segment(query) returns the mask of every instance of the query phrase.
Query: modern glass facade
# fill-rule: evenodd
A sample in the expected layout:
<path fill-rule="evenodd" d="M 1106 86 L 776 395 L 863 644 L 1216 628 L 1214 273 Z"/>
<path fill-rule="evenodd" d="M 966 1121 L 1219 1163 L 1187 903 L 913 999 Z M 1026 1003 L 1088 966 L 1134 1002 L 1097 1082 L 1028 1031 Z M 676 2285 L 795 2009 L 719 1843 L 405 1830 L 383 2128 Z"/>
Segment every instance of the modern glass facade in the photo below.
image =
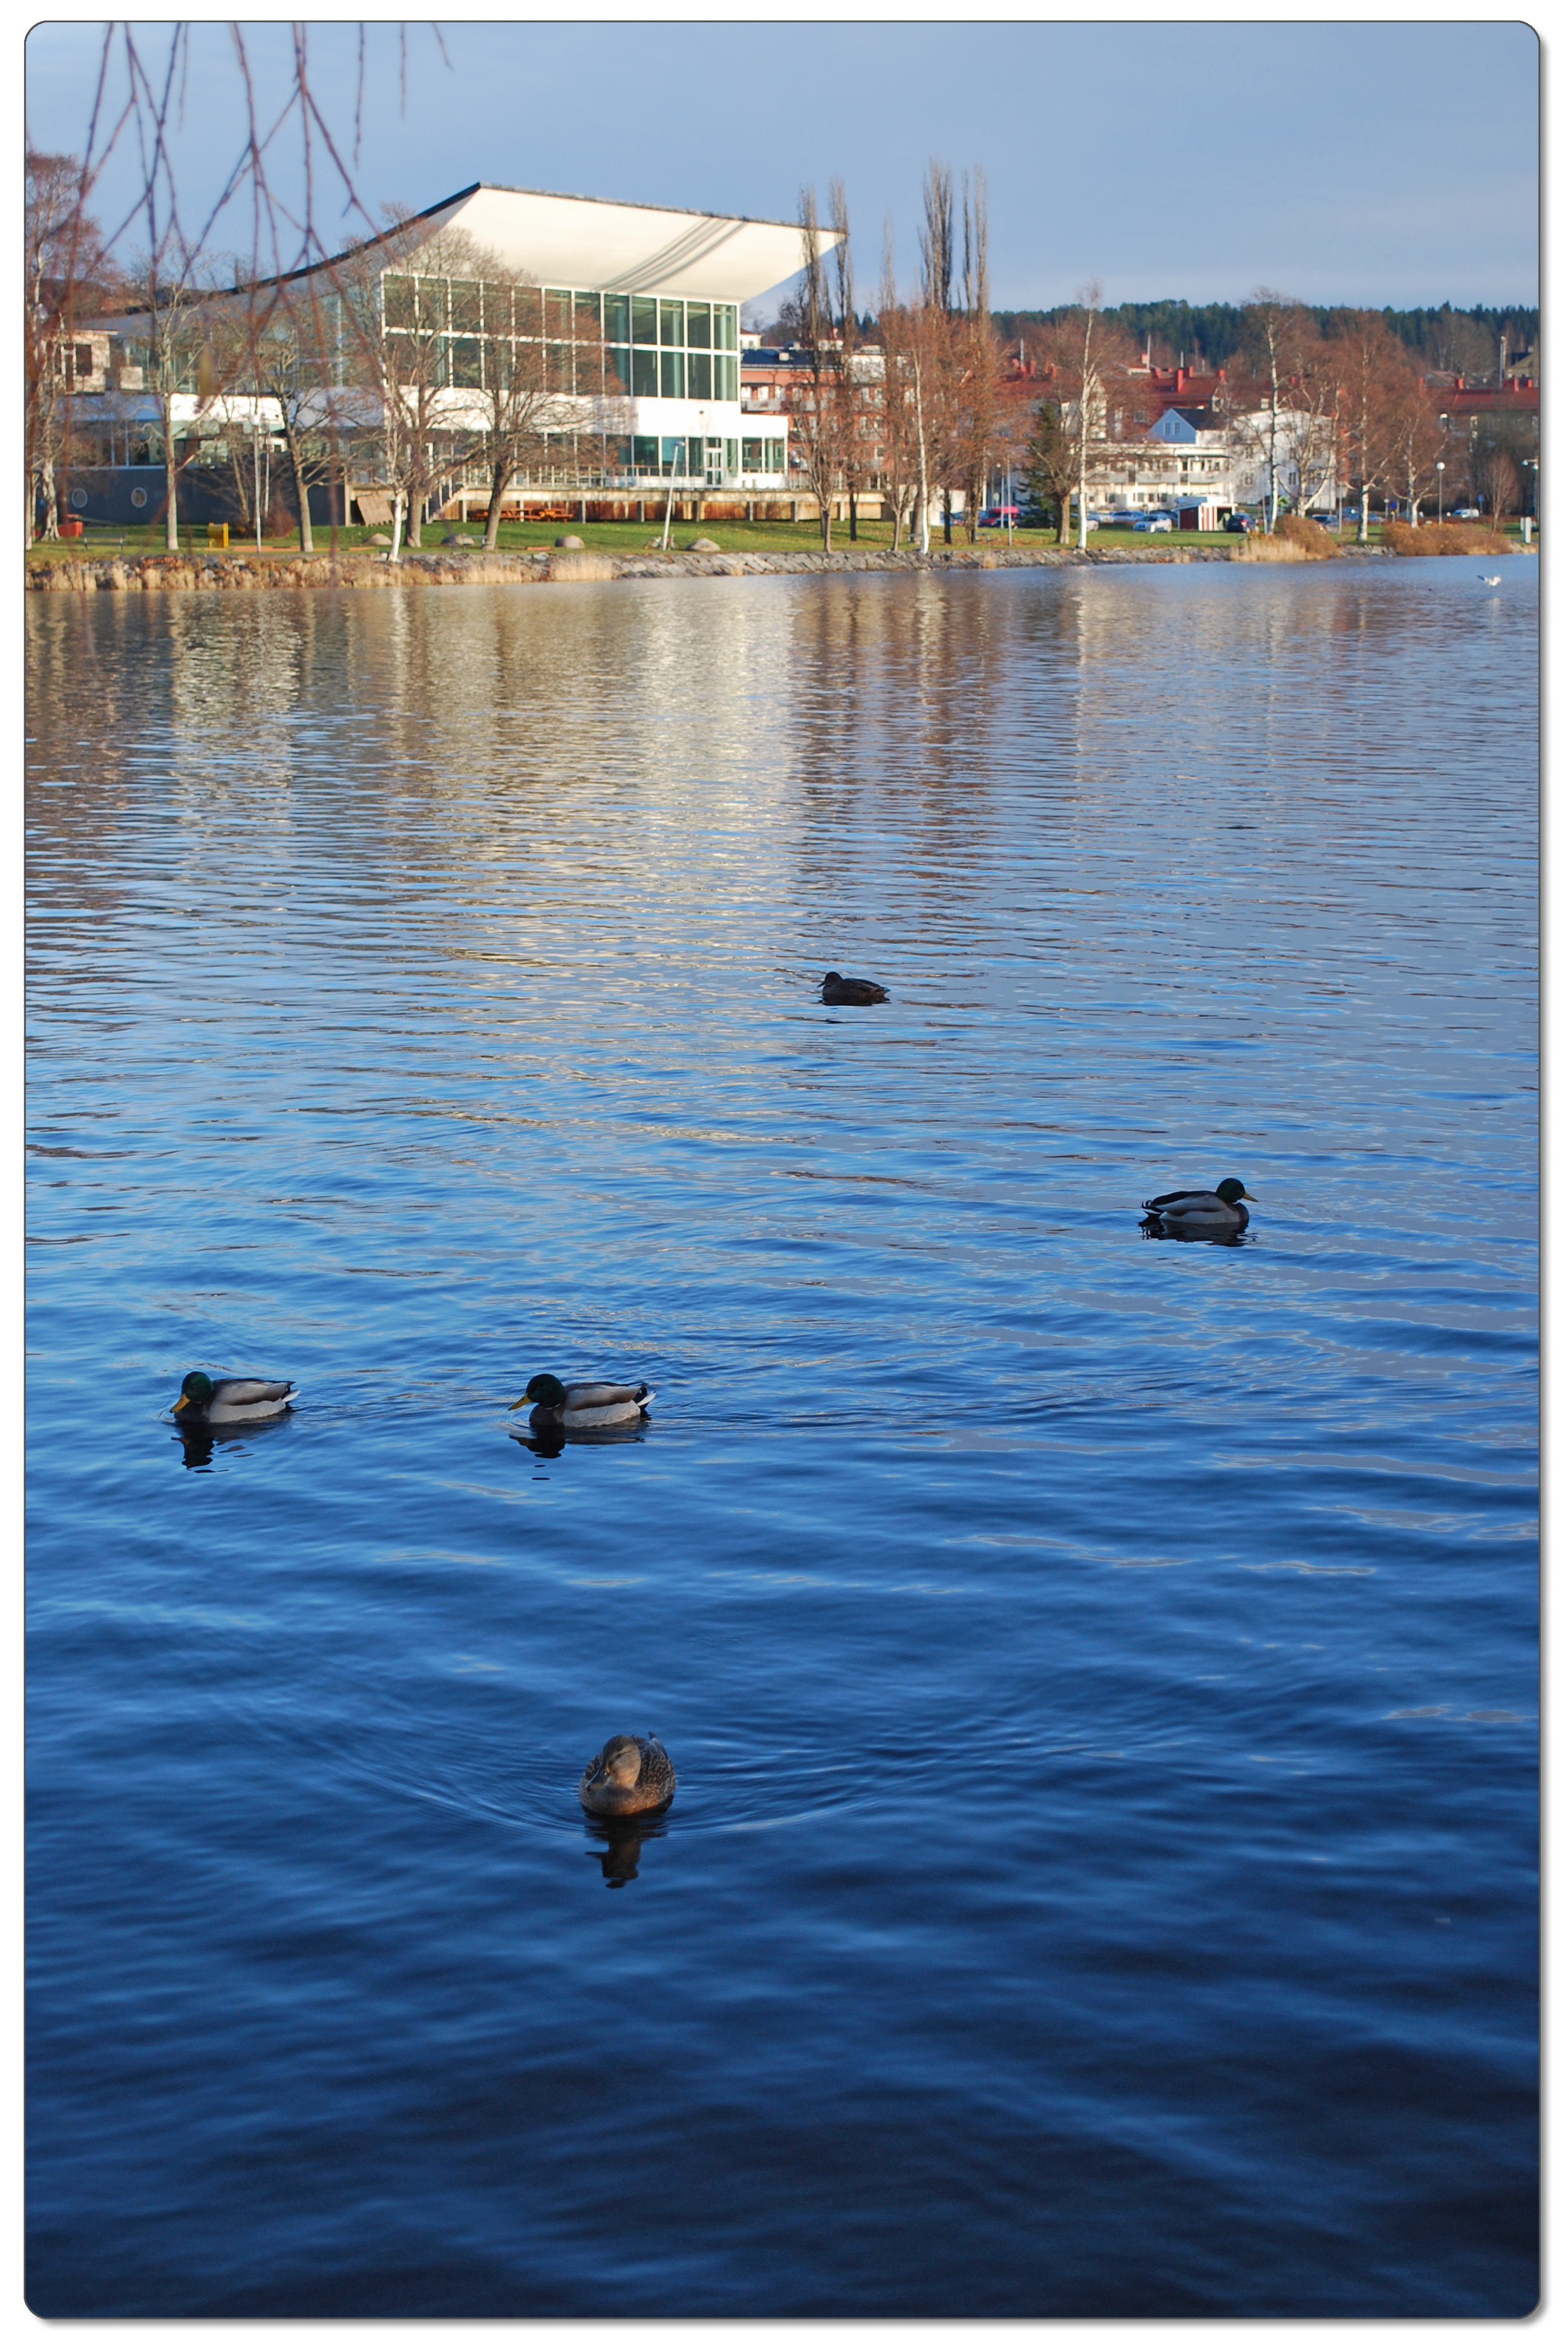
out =
<path fill-rule="evenodd" d="M 487 337 L 547 346 L 548 387 L 565 394 L 739 402 L 739 320 L 736 304 L 519 286 L 390 271 L 381 277 L 382 327 L 395 351 L 398 337 L 438 337 L 442 384 L 455 388 L 482 386 Z"/>

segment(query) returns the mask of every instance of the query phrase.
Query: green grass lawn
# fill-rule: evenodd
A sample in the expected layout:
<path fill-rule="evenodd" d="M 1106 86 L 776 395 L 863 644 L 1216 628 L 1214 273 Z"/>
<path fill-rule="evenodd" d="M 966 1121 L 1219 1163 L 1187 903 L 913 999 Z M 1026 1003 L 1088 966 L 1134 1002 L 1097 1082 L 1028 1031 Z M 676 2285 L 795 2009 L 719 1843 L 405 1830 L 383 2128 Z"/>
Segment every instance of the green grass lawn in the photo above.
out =
<path fill-rule="evenodd" d="M 497 546 L 501 552 L 548 550 L 567 535 L 578 536 L 589 549 L 628 554 L 658 545 L 662 527 L 653 522 L 502 523 Z M 672 523 L 668 543 L 673 550 L 684 551 L 699 537 L 709 538 L 723 551 L 819 551 L 821 536 L 818 523 L 710 521 Z M 162 524 L 134 528 L 88 522 L 80 538 L 35 545 L 26 551 L 30 561 L 162 556 L 166 549 Z M 1090 533 L 1091 548 L 1157 549 L 1236 545 L 1240 539 L 1228 532 L 1140 533 L 1131 528 L 1102 528 Z M 852 541 L 846 524 L 834 524 L 832 549 L 887 549 L 893 540 L 890 523 L 862 520 Z M 437 522 L 426 525 L 420 551 L 442 553 L 449 533 L 483 542 L 483 518 L 467 525 Z M 1057 541 L 1055 529 L 1016 528 L 1010 542 L 1016 550 L 1054 549 Z M 376 554 L 372 530 L 357 527 L 337 530 L 338 552 Z M 205 523 L 178 530 L 181 554 L 206 556 L 210 550 Z M 263 558 L 297 558 L 297 538 L 266 539 Z M 1010 543 L 1003 531 L 980 531 L 974 551 L 1004 551 Z M 229 555 L 256 557 L 256 544 L 230 530 Z M 316 558 L 328 558 L 334 545 L 330 529 L 316 530 Z M 1334 540 L 1342 545 L 1355 541 L 1353 520 Z M 954 528 L 952 549 L 970 549 L 960 528 Z M 932 552 L 945 549 L 940 529 L 931 535 Z M 1374 522 L 1370 541 L 1380 543 L 1382 530 Z M 1516 539 L 1520 533 L 1516 521 L 1506 533 Z"/>

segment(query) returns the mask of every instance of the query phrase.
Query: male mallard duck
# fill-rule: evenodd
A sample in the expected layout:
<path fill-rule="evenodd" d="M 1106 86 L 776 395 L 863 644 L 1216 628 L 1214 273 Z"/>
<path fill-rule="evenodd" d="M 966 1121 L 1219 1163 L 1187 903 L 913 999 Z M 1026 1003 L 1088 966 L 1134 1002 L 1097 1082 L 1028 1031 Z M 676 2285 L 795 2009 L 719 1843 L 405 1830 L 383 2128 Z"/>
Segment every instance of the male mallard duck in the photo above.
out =
<path fill-rule="evenodd" d="M 201 1371 L 191 1371 L 183 1379 L 180 1397 L 174 1403 L 173 1411 L 183 1425 L 235 1425 L 267 1420 L 287 1411 L 297 1388 L 286 1380 L 267 1380 L 229 1376 L 213 1378 Z"/>
<path fill-rule="evenodd" d="M 611 1736 L 601 1752 L 586 1766 L 578 1786 L 579 1802 L 591 1814 L 612 1816 L 640 1813 L 668 1805 L 677 1788 L 677 1775 L 667 1752 L 657 1738 L 620 1734 Z"/>
<path fill-rule="evenodd" d="M 510 1404 L 509 1413 L 528 1404 L 534 1410 L 529 1423 L 537 1429 L 589 1430 L 637 1421 L 643 1415 L 655 1394 L 645 1383 L 635 1387 L 606 1383 L 580 1383 L 565 1385 L 554 1374 L 535 1374 L 521 1397 Z"/>
<path fill-rule="evenodd" d="M 829 970 L 822 980 L 820 998 L 824 1003 L 830 1005 L 871 1005 L 888 1000 L 887 989 L 872 980 L 844 977 L 837 970 Z"/>
<path fill-rule="evenodd" d="M 1245 1229 L 1251 1218 L 1241 1199 L 1250 1197 L 1241 1181 L 1229 1177 L 1219 1183 L 1216 1191 L 1176 1191 L 1144 1202 L 1143 1212 L 1178 1232 L 1227 1232 Z"/>

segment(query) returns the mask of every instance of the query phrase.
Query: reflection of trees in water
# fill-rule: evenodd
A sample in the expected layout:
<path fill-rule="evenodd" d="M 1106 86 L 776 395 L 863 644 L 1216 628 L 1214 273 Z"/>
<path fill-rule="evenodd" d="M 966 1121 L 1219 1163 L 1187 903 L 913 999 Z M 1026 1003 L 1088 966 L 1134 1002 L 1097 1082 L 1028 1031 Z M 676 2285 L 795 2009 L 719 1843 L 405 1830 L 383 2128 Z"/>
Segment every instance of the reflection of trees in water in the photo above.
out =
<path fill-rule="evenodd" d="M 961 949 L 1010 917 L 1008 858 L 1015 850 L 1031 857 L 1050 841 L 1074 787 L 1072 752 L 1078 729 L 1077 601 L 1057 577 L 872 579 L 816 588 L 792 608 L 788 743 L 805 818 L 797 879 L 807 909 L 832 923 L 833 963 L 849 969 L 854 924 L 884 905 L 930 950 Z M 889 979 L 889 968 L 857 970 Z"/>

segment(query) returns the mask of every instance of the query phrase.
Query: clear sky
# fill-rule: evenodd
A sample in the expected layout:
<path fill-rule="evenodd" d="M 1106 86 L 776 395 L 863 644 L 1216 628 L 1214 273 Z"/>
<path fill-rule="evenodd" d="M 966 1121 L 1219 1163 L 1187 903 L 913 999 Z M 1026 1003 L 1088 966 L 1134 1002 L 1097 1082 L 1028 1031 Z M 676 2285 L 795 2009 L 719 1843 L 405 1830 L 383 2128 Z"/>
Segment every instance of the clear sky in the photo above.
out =
<path fill-rule="evenodd" d="M 794 217 L 799 185 L 842 176 L 848 191 L 863 307 L 874 294 L 885 215 L 893 216 L 900 274 L 912 278 L 925 160 L 982 166 L 989 178 L 993 306 L 1029 308 L 1070 300 L 1085 279 L 1099 278 L 1106 298 L 1241 299 L 1260 283 L 1311 301 L 1373 305 L 1533 303 L 1537 298 L 1538 42 L 1523 23 L 1288 23 L 448 24 L 370 26 L 355 183 L 367 212 L 395 201 L 419 210 L 475 180 L 771 217 Z M 173 151 L 192 216 L 216 202 L 242 144 L 242 91 L 233 43 L 221 25 L 195 25 Z M 44 22 L 27 39 L 27 131 L 47 151 L 81 152 L 91 112 L 103 32 L 92 23 Z M 357 26 L 313 25 L 308 35 L 312 87 L 347 160 L 356 147 Z M 262 93 L 278 90 L 287 28 L 257 23 L 246 35 Z M 130 148 L 107 166 L 95 206 L 108 226 L 130 206 L 136 176 Z M 318 177 L 317 216 L 329 246 L 365 232 L 326 172 Z M 271 156 L 276 189 L 297 205 L 302 186 L 298 132 L 288 125 Z M 136 36 L 149 67 L 166 58 L 169 28 L 141 25 Z M 246 215 L 216 230 L 226 248 L 250 249 Z"/>

